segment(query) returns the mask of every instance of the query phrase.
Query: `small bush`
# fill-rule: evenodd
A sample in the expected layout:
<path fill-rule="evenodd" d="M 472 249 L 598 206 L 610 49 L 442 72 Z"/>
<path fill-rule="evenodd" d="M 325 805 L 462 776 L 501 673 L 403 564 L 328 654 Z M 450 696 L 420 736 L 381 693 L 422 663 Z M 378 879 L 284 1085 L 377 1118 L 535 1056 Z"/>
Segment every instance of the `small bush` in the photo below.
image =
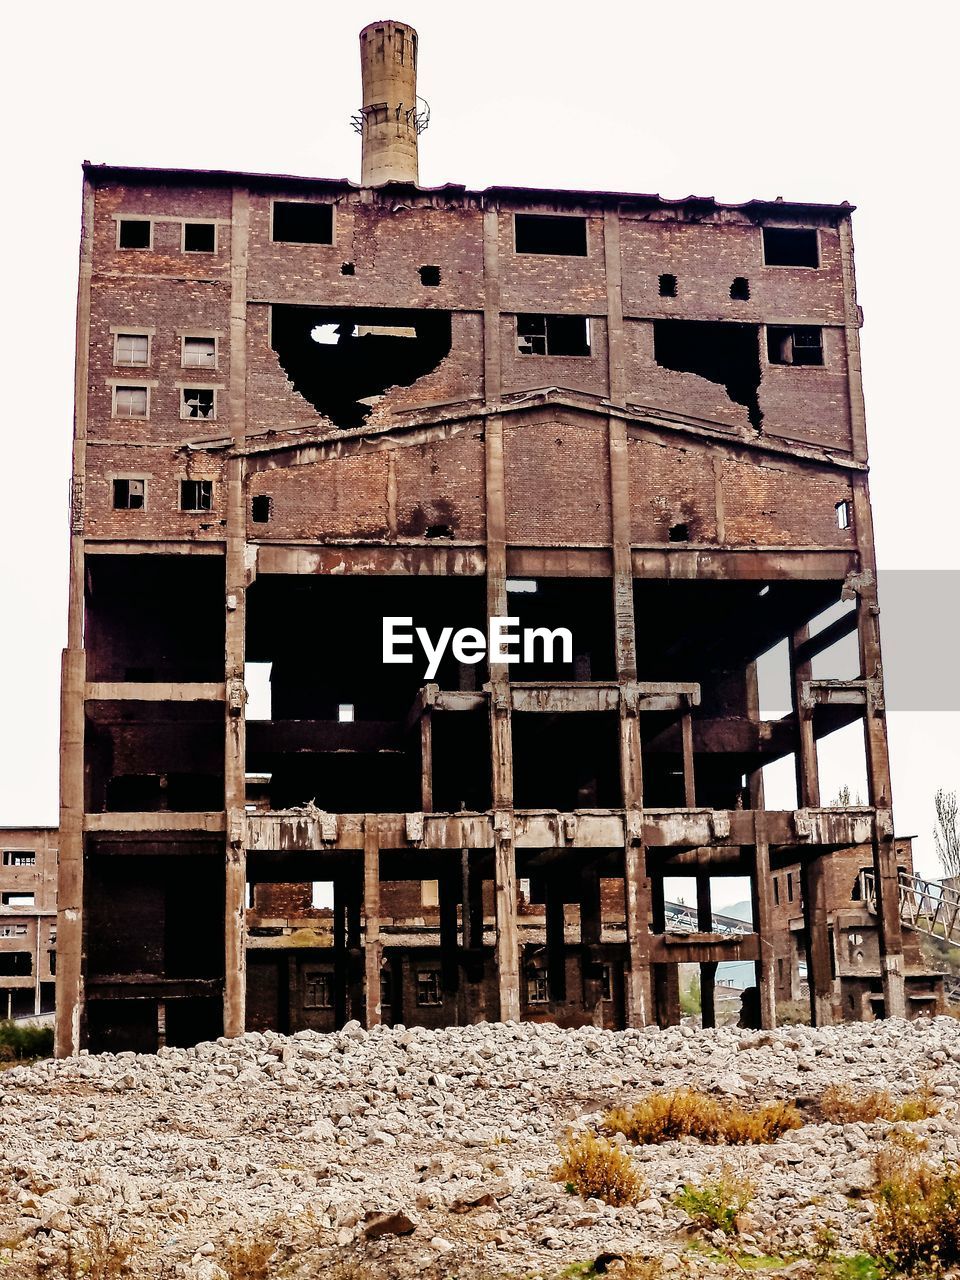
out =
<path fill-rule="evenodd" d="M 265 1240 L 256 1240 L 245 1242 L 234 1241 L 230 1244 L 219 1264 L 226 1273 L 230 1280 L 269 1280 L 274 1271 L 272 1266 L 277 1250 L 272 1242 Z"/>
<path fill-rule="evenodd" d="M 706 1143 L 718 1144 L 767 1143 L 774 1141 L 786 1132 L 801 1127 L 801 1115 L 792 1103 L 772 1103 L 750 1109 L 693 1090 L 679 1089 L 670 1093 L 654 1093 L 630 1108 L 613 1109 L 604 1117 L 604 1128 L 624 1134 L 632 1143 L 653 1144 L 685 1137 L 694 1137 Z"/>
<path fill-rule="evenodd" d="M 97 1226 L 88 1231 L 85 1243 L 79 1243 L 70 1236 L 67 1241 L 63 1274 L 67 1280 L 117 1280 L 133 1273 L 131 1244 L 127 1239 L 118 1235 L 111 1229 Z"/>
<path fill-rule="evenodd" d="M 585 1198 L 596 1197 L 616 1207 L 637 1203 L 645 1197 L 646 1189 L 630 1158 L 616 1146 L 603 1137 L 588 1132 L 578 1135 L 569 1135 L 560 1147 L 561 1161 L 553 1172 L 554 1179 L 567 1184 L 568 1188 Z"/>
<path fill-rule="evenodd" d="M 874 1090 L 858 1096 L 845 1085 L 831 1085 L 824 1092 L 820 1100 L 820 1111 L 825 1121 L 833 1124 L 870 1123 L 880 1120 L 909 1122 L 925 1119 L 938 1114 L 940 1107 L 929 1085 L 924 1085 L 921 1089 L 898 1102 L 892 1096 L 888 1090 Z"/>
<path fill-rule="evenodd" d="M 686 1184 L 675 1198 L 675 1204 L 685 1212 L 697 1226 L 707 1230 L 718 1230 L 728 1235 L 735 1235 L 739 1229 L 739 1218 L 748 1208 L 754 1192 L 754 1184 L 725 1168 L 717 1180 L 702 1185 Z"/>
<path fill-rule="evenodd" d="M 54 1034 L 53 1028 L 28 1024 L 21 1025 L 11 1020 L 1 1020 L 0 1025 L 0 1061 L 10 1061 L 48 1057 L 53 1053 Z"/>
<path fill-rule="evenodd" d="M 881 1153 L 874 1162 L 877 1184 L 874 1196 L 877 1208 L 872 1231 L 871 1252 L 882 1268 L 889 1272 L 911 1274 L 922 1272 L 937 1275 L 960 1262 L 960 1171 L 945 1164 L 935 1168 L 901 1143 Z"/>

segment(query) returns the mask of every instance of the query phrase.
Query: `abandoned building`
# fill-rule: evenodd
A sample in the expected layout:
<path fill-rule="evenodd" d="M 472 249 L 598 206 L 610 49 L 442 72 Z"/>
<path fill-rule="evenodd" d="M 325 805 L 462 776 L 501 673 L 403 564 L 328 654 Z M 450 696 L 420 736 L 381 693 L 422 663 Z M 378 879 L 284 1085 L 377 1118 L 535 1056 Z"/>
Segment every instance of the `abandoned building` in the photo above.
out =
<path fill-rule="evenodd" d="M 34 1017 L 53 1013 L 55 994 L 57 919 L 57 832 L 55 828 L 0 827 L 0 1020 Z"/>
<path fill-rule="evenodd" d="M 729 958 L 756 965 L 755 1023 L 770 1026 L 793 978 L 775 963 L 787 905 L 802 903 L 811 1011 L 818 1022 L 934 1009 L 942 990 L 902 935 L 891 799 L 849 205 L 663 197 L 630 193 L 418 185 L 417 144 L 429 114 L 416 92 L 417 33 L 386 20 L 362 31 L 361 181 L 85 164 L 78 320 L 69 639 L 63 662 L 57 1051 L 152 1048 L 255 1029 L 539 1018 L 630 1027 L 678 1019 L 677 965 L 700 964 L 707 1023 L 715 965 Z M 524 628 L 570 628 L 575 645 L 569 662 L 534 652 L 508 665 L 444 656 L 437 673 L 381 662 L 382 618 L 403 616 L 434 634 L 511 616 Z M 825 806 L 818 787 L 818 741 L 861 721 L 869 796 L 857 806 Z M 789 648 L 793 711 L 765 720 L 758 695 L 757 658 L 784 643 Z M 754 922 L 739 935 L 715 930 L 710 886 L 722 876 L 750 877 Z M 796 761 L 796 807 L 766 808 L 762 767 L 791 756 Z M 698 927 L 681 935 L 667 927 L 664 882 L 689 877 Z M 831 647 L 855 634 L 860 652 L 857 678 L 830 675 Z M 248 693 L 268 672 L 269 706 L 256 708 Z M 861 869 L 872 871 L 870 908 L 857 898 Z"/>

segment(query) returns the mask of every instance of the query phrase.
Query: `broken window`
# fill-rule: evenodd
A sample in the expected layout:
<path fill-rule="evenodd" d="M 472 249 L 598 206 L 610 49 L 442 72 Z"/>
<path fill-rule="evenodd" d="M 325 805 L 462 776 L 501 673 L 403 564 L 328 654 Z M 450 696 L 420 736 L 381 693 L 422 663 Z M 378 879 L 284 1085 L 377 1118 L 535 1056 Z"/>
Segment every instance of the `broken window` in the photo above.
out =
<path fill-rule="evenodd" d="M 304 977 L 304 1007 L 309 1008 L 330 1009 L 334 1007 L 333 977 L 331 973 L 308 971 Z"/>
<path fill-rule="evenodd" d="M 750 290 L 749 281 L 744 277 L 736 277 L 732 282 L 730 288 L 730 297 L 734 300 L 749 300 L 750 296 Z"/>
<path fill-rule="evenodd" d="M 216 394 L 213 388 L 181 388 L 181 419 L 204 419 L 211 420 L 216 417 Z"/>
<path fill-rule="evenodd" d="M 520 355 L 591 356 L 589 317 L 580 316 L 559 316 L 523 314 L 517 316 L 517 350 Z"/>
<path fill-rule="evenodd" d="M 450 312 L 439 310 L 393 310 L 374 308 L 321 308 L 279 305 L 272 307 L 272 344 L 281 366 L 294 388 L 321 413 L 333 420 L 340 428 L 360 427 L 387 390 L 395 386 L 409 386 L 436 368 L 451 350 L 452 336 Z"/>
<path fill-rule="evenodd" d="M 766 227 L 762 228 L 764 265 L 794 266 L 819 268 L 818 235 L 816 229 Z"/>
<path fill-rule="evenodd" d="M 773 364 L 817 366 L 823 365 L 822 328 L 814 326 L 767 326 L 767 345 L 769 362 Z"/>
<path fill-rule="evenodd" d="M 586 218 L 581 216 L 521 214 L 515 214 L 515 249 L 516 253 L 576 256 L 587 256 L 587 229 Z"/>
<path fill-rule="evenodd" d="M 122 218 L 118 220 L 117 245 L 119 249 L 150 249 L 152 240 L 152 222 L 148 219 Z"/>
<path fill-rule="evenodd" d="M 425 970 L 417 972 L 416 1003 L 418 1007 L 438 1006 L 442 1005 L 441 976 L 438 970 Z"/>
<path fill-rule="evenodd" d="M 32 958 L 30 951 L 22 951 L 20 952 L 8 952 L 0 953 L 0 977 L 24 977 L 32 975 L 33 971 Z"/>
<path fill-rule="evenodd" d="M 841 500 L 835 507 L 838 528 L 842 530 L 850 529 L 852 522 L 852 510 L 849 500 Z"/>
<path fill-rule="evenodd" d="M 9 891 L 0 894 L 0 905 L 12 907 L 31 907 L 35 905 L 35 894 L 32 892 Z"/>
<path fill-rule="evenodd" d="M 182 362 L 183 367 L 194 367 L 215 368 L 217 363 L 217 345 L 215 337 L 183 337 Z"/>
<path fill-rule="evenodd" d="M 272 498 L 268 495 L 255 495 L 251 501 L 251 518 L 254 523 L 265 523 L 269 522 L 271 516 Z"/>
<path fill-rule="evenodd" d="M 135 510 L 142 509 L 145 504 L 145 480 L 141 479 L 118 478 L 113 480 L 113 508 L 120 510 L 124 509 Z"/>
<path fill-rule="evenodd" d="M 426 265 L 419 268 L 419 272 L 421 284 L 425 286 L 439 286 L 441 279 L 441 272 L 439 266 L 431 265 Z"/>
<path fill-rule="evenodd" d="M 677 297 L 677 278 L 675 274 L 669 273 L 664 273 L 659 275 L 658 281 L 659 295 L 665 297 Z"/>
<path fill-rule="evenodd" d="M 535 1004 L 549 1003 L 548 981 L 546 974 L 541 972 L 535 972 L 528 980 L 528 1003 Z"/>
<path fill-rule="evenodd" d="M 115 345 L 114 362 L 119 365 L 128 365 L 145 366 L 149 364 L 150 346 L 149 335 L 143 334 L 117 333 L 115 337 Z"/>
<path fill-rule="evenodd" d="M 216 222 L 211 221 L 207 222 L 184 222 L 182 244 L 184 252 L 209 253 L 215 253 L 217 246 Z"/>
<path fill-rule="evenodd" d="M 654 353 L 657 364 L 667 369 L 694 374 L 723 386 L 731 400 L 746 407 L 751 425 L 759 431 L 762 421 L 758 395 L 761 377 L 758 326 L 729 322 L 670 320 L 654 321 Z"/>
<path fill-rule="evenodd" d="M 0 937 L 17 937 L 26 936 L 27 932 L 27 926 L 23 923 L 13 923 L 5 922 L 0 925 Z"/>
<path fill-rule="evenodd" d="M 114 390 L 114 416 L 120 418 L 148 418 L 148 389 L 143 386 L 116 386 Z"/>
<path fill-rule="evenodd" d="M 273 241 L 279 242 L 329 245 L 333 243 L 333 205 L 323 203 L 275 201 L 273 205 Z"/>
<path fill-rule="evenodd" d="M 208 479 L 188 479 L 180 481 L 180 509 L 184 511 L 211 511 L 212 505 L 213 481 Z"/>
<path fill-rule="evenodd" d="M 34 866 L 36 863 L 36 855 L 34 851 L 16 850 L 3 850 L 2 866 L 13 867 Z"/>

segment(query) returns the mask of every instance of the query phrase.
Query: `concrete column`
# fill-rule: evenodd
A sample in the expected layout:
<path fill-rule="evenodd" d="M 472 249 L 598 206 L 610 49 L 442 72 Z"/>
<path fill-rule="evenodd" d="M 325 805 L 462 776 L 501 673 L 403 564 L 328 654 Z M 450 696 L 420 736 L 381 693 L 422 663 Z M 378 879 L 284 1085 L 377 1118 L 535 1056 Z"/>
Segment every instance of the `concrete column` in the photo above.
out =
<path fill-rule="evenodd" d="M 365 1024 L 368 1029 L 381 1022 L 380 976 L 382 945 L 380 939 L 380 870 L 379 823 L 376 815 L 367 814 L 364 819 L 364 914 L 365 920 L 364 959 Z"/>
<path fill-rule="evenodd" d="M 602 915 L 600 881 L 596 866 L 587 866 L 581 873 L 580 884 L 581 954 L 584 967 L 583 996 L 585 1012 L 592 1013 L 595 1023 L 599 1025 L 602 1019 L 602 978 L 593 972 L 599 961 L 599 950 L 602 938 Z"/>
<path fill-rule="evenodd" d="M 768 844 L 761 839 L 762 818 L 757 818 L 757 843 L 754 850 L 753 902 L 754 926 L 759 941 L 759 958 L 755 963 L 756 983 L 759 1000 L 760 1026 L 764 1029 L 773 1029 L 776 1024 L 776 969 L 773 936 L 773 915 L 772 882 Z"/>
<path fill-rule="evenodd" d="M 716 1026 L 715 1001 L 715 983 L 717 964 L 712 962 L 700 963 L 701 1013 L 702 1027 L 707 1028 Z M 699 872 L 696 877 L 697 905 L 697 923 L 699 932 L 712 932 L 713 926 L 712 899 L 710 877 L 707 872 Z"/>
<path fill-rule="evenodd" d="M 818 764 L 813 721 L 813 707 L 804 706 L 802 684 L 811 679 L 811 661 L 798 658 L 799 647 L 809 638 L 809 628 L 805 625 L 789 638 L 789 650 L 793 696 L 793 710 L 797 728 L 795 755 L 798 804 L 799 808 L 818 807 L 820 803 Z"/>
<path fill-rule="evenodd" d="M 347 905 L 343 875 L 339 874 L 333 878 L 333 943 L 335 1020 L 338 1027 L 343 1026 L 348 1019 L 348 995 L 347 991 L 348 977 L 347 948 Z"/>
<path fill-rule="evenodd" d="M 807 941 L 807 968 L 812 1023 L 816 1026 L 830 1025 L 835 1021 L 834 998 L 834 982 L 831 963 L 826 884 L 826 855 L 812 856 L 802 864 L 801 872 L 804 918 Z"/>
<path fill-rule="evenodd" d="M 448 869 L 443 870 L 438 878 L 442 985 L 445 995 L 457 995 L 460 986 L 458 906 L 461 894 L 459 869 Z"/>
<path fill-rule="evenodd" d="M 63 652 L 61 674 L 60 793 L 56 999 L 56 1053 L 59 1058 L 79 1053 L 84 1039 L 81 1028 L 84 1010 L 84 976 L 82 970 L 82 953 L 84 894 L 84 708 L 85 654 L 82 649 L 67 649 Z"/>
<path fill-rule="evenodd" d="M 559 874 L 554 872 L 545 877 L 544 889 L 545 903 L 545 925 L 547 956 L 547 974 L 550 1000 L 562 1003 L 567 999 L 566 968 L 565 915 L 564 895 Z"/>

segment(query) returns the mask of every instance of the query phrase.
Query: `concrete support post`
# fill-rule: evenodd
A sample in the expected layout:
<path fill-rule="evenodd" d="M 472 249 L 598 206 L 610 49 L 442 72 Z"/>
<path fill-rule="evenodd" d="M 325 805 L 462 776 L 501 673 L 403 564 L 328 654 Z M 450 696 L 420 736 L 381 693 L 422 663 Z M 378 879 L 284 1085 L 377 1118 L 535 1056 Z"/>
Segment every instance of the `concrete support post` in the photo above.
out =
<path fill-rule="evenodd" d="M 61 671 L 60 785 L 60 806 L 56 998 L 56 1053 L 59 1058 L 74 1055 L 82 1048 L 81 1024 L 84 1004 L 82 961 L 84 863 L 84 709 L 85 653 L 80 648 L 64 650 Z"/>
<path fill-rule="evenodd" d="M 776 970 L 773 937 L 773 915 L 772 882 L 768 843 L 761 839 L 762 819 L 757 817 L 757 843 L 754 850 L 753 905 L 755 931 L 758 935 L 759 957 L 755 963 L 756 980 L 759 1002 L 759 1018 L 761 1029 L 773 1029 L 776 1024 Z"/>
<path fill-rule="evenodd" d="M 819 807 L 820 801 L 818 763 L 813 720 L 813 707 L 805 705 L 802 690 L 803 683 L 811 679 L 811 662 L 798 657 L 799 648 L 809 637 L 809 628 L 805 626 L 792 634 L 789 640 L 789 650 L 793 699 L 793 709 L 797 730 L 795 753 L 798 804 L 800 808 Z"/>
<path fill-rule="evenodd" d="M 367 814 L 364 819 L 364 877 L 363 888 L 364 910 L 364 986 L 365 1024 L 368 1029 L 380 1023 L 381 1019 L 380 977 L 382 946 L 380 939 L 380 869 L 379 822 L 376 815 Z"/>
<path fill-rule="evenodd" d="M 334 1002 L 335 1020 L 337 1027 L 343 1026 L 348 1019 L 348 998 L 347 905 L 344 881 L 342 874 L 335 877 L 333 883 L 333 951 L 334 973 Z"/>
<path fill-rule="evenodd" d="M 594 1022 L 599 1025 L 602 1018 L 602 977 L 599 971 L 599 950 L 602 938 L 602 910 L 599 875 L 595 866 L 589 866 L 582 869 L 580 883 L 581 955 L 584 968 L 583 981 L 584 1012 L 593 1015 Z"/>
<path fill-rule="evenodd" d="M 717 964 L 713 962 L 700 963 L 701 1019 L 703 1028 L 710 1028 L 716 1026 L 715 997 L 715 981 Z M 711 932 L 713 927 L 712 899 L 710 877 L 707 872 L 699 872 L 696 877 L 697 905 L 697 927 L 700 932 Z"/>
<path fill-rule="evenodd" d="M 804 919 L 807 942 L 807 970 L 812 1024 L 816 1026 L 830 1025 L 835 1021 L 834 1000 L 834 979 L 832 969 L 827 901 L 826 858 L 821 854 L 811 857 L 802 864 L 801 873 Z"/>
<path fill-rule="evenodd" d="M 441 966 L 442 984 L 445 995 L 457 995 L 460 986 L 459 939 L 458 911 L 461 895 L 459 871 L 446 869 L 439 875 L 439 931 L 441 951 Z"/>
<path fill-rule="evenodd" d="M 421 760 L 421 810 L 425 813 L 433 812 L 433 717 L 432 706 L 426 705 L 423 710 L 420 720 Z"/>
<path fill-rule="evenodd" d="M 567 995 L 566 972 L 565 914 L 564 894 L 559 875 L 555 872 L 545 877 L 545 924 L 547 959 L 547 974 L 550 1000 L 556 1002 L 565 1002 Z"/>

